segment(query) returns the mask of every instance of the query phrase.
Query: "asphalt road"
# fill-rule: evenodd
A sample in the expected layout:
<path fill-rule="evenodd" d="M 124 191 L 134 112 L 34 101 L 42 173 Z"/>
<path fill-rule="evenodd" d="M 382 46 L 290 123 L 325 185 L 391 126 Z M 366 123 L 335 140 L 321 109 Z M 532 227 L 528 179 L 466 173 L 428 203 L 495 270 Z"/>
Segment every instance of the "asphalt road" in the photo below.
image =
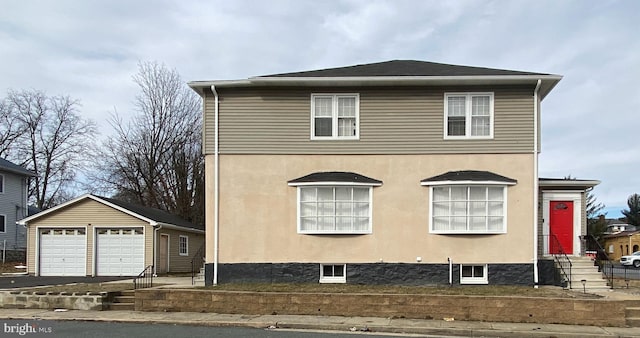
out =
<path fill-rule="evenodd" d="M 112 323 L 98 322 L 66 321 L 12 321 L 11 322 L 34 324 L 46 330 L 50 328 L 50 334 L 40 334 L 39 337 L 67 337 L 71 338 L 80 337 L 105 338 L 128 337 L 146 338 L 181 337 L 211 337 L 242 338 L 246 337 L 257 338 L 319 338 L 324 337 L 341 338 L 368 337 L 378 338 L 387 337 L 404 337 L 408 335 L 396 334 L 386 334 L 382 335 L 359 333 L 355 335 L 350 332 L 313 331 L 315 332 L 305 331 L 273 330 L 250 328 L 220 327 L 186 326 L 181 325 L 153 324 Z M 409 335 L 413 337 L 435 337 L 437 336 Z M 0 337 L 3 337 L 1 331 Z"/>
<path fill-rule="evenodd" d="M 57 285 L 75 283 L 96 283 L 119 280 L 129 280 L 132 284 L 133 277 L 59 277 L 29 276 L 25 275 L 9 276 L 3 275 L 5 276 L 0 277 L 0 289 L 7 289 L 40 286 Z"/>

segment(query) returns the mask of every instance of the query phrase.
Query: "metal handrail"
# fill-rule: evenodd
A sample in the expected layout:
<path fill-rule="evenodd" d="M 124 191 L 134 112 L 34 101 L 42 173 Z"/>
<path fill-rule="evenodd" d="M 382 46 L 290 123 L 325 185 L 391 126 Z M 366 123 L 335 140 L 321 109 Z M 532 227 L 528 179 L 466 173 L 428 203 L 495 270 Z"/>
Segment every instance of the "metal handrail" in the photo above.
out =
<path fill-rule="evenodd" d="M 203 254 L 204 252 L 205 244 L 203 243 L 193 256 L 191 260 L 191 279 L 192 285 L 195 285 L 195 281 L 196 271 L 199 273 L 202 266 L 204 262 Z"/>
<path fill-rule="evenodd" d="M 133 279 L 134 289 L 145 288 L 152 287 L 153 283 L 153 265 L 149 265 L 136 277 Z"/>
<path fill-rule="evenodd" d="M 595 261 L 599 268 L 599 269 L 604 275 L 611 289 L 613 289 L 614 273 L 613 274 L 614 266 L 613 261 L 609 258 L 606 252 L 602 247 L 596 238 L 593 235 L 589 234 L 581 237 L 587 242 L 587 246 L 591 249 L 595 249 L 596 253 Z"/>
<path fill-rule="evenodd" d="M 560 269 L 561 273 L 567 281 L 569 290 L 571 288 L 572 272 L 572 263 L 561 244 L 557 237 L 554 233 L 550 232 L 549 237 L 553 242 L 553 246 L 558 249 L 559 252 L 555 253 L 550 253 L 554 258 L 557 264 Z M 568 263 L 568 266 L 565 264 Z"/>

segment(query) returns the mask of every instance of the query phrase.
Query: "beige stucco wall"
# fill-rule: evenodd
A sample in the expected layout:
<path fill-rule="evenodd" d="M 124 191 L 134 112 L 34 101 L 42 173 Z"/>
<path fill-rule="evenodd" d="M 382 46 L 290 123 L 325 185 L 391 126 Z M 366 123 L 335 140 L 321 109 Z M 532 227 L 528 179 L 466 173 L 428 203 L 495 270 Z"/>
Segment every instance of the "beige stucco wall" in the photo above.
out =
<path fill-rule="evenodd" d="M 298 262 L 341 263 L 394 262 L 416 262 L 416 257 L 421 257 L 423 263 L 446 263 L 449 256 L 455 263 L 533 263 L 533 154 L 462 154 L 453 155 L 220 155 L 220 263 Z M 442 235 L 430 234 L 428 228 L 429 188 L 419 185 L 422 179 L 441 174 L 453 170 L 486 170 L 518 180 L 517 185 L 508 187 L 507 214 L 507 233 L 494 235 Z M 287 181 L 318 171 L 350 171 L 383 181 L 383 186 L 373 188 L 373 233 L 368 235 L 305 235 L 297 233 L 296 210 L 296 188 L 287 185 Z M 206 192 L 207 262 L 213 262 L 214 247 L 213 156 L 209 154 L 206 158 L 207 183 Z"/>
<path fill-rule="evenodd" d="M 145 266 L 153 264 L 153 228 L 148 223 L 98 202 L 90 199 L 85 199 L 73 204 L 38 218 L 28 223 L 27 265 L 28 273 L 33 274 L 37 273 L 36 270 L 37 228 L 75 228 L 79 227 L 86 228 L 87 243 L 86 254 L 86 274 L 91 276 L 94 271 L 94 242 L 95 228 L 108 226 L 111 227 L 144 227 L 145 245 Z"/>

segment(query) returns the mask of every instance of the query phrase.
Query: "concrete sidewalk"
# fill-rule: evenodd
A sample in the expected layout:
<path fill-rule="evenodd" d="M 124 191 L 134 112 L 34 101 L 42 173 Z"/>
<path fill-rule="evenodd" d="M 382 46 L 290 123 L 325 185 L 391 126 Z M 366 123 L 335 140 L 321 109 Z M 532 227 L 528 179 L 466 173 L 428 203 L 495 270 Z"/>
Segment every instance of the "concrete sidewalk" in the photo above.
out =
<path fill-rule="evenodd" d="M 365 327 L 372 333 L 408 333 L 430 335 L 476 337 L 556 337 L 560 338 L 577 337 L 640 337 L 640 328 L 599 327 L 593 326 L 542 324 L 475 322 L 463 321 L 427 320 L 362 317 L 276 315 L 243 315 L 204 313 L 174 312 L 99 311 L 80 311 L 74 310 L 62 312 L 38 309 L 0 309 L 0 319 L 43 320 L 71 320 L 139 323 L 160 323 L 189 325 L 246 327 L 267 328 L 272 325 L 278 327 L 273 330 L 332 330 L 346 332 L 355 327 L 358 332 Z"/>

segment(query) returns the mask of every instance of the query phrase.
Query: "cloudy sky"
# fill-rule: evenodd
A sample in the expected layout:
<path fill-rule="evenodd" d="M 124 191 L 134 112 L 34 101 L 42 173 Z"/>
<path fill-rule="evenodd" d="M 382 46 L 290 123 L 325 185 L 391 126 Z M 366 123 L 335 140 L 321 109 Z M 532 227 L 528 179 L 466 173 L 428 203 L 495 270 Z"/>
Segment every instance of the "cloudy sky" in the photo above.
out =
<path fill-rule="evenodd" d="M 542 154 L 540 158 L 540 175 L 544 177 L 572 177 L 601 180 L 602 184 L 594 191 L 599 201 L 607 205 L 608 217 L 618 217 L 631 193 L 640 193 L 640 147 L 637 142 L 640 129 L 640 1 L 575 0 L 495 1 L 378 1 L 374 0 L 204 1 L 145 1 L 113 0 L 108 1 L 23 0 L 4 1 L 0 13 L 0 97 L 10 89 L 41 89 L 52 95 L 68 95 L 81 101 L 83 115 L 96 121 L 105 134 L 109 131 L 104 117 L 115 110 L 125 116 L 131 112 L 136 89 L 131 77 L 136 72 L 139 61 L 159 61 L 178 71 L 186 81 L 201 80 L 240 79 L 258 75 L 327 68 L 398 59 L 411 59 L 465 65 L 559 74 L 565 77 L 542 104 Z"/>

